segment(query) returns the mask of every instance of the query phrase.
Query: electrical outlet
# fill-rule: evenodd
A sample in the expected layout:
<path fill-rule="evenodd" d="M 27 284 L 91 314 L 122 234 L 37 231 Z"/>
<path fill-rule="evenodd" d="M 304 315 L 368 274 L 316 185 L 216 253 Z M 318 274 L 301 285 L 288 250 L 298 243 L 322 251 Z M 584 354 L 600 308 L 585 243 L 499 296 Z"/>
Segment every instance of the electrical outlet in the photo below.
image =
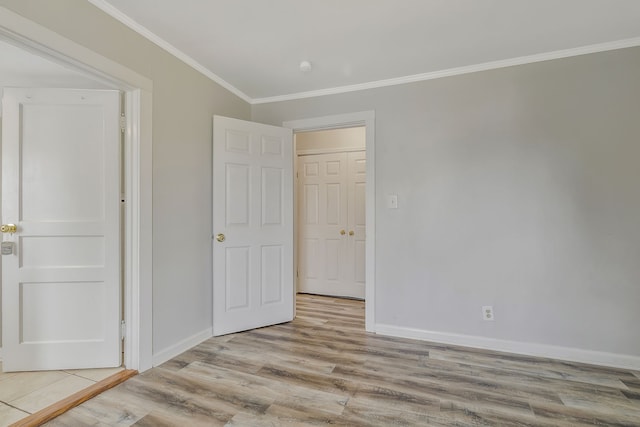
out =
<path fill-rule="evenodd" d="M 491 306 L 483 306 L 482 309 L 483 320 L 488 321 L 494 321 L 494 314 L 493 307 Z"/>

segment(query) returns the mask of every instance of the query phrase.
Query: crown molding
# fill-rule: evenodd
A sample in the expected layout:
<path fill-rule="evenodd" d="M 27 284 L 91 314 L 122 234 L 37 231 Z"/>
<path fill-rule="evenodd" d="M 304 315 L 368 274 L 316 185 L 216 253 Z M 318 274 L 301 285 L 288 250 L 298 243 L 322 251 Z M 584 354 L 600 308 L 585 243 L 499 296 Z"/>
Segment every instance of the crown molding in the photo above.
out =
<path fill-rule="evenodd" d="M 252 98 L 183 52 L 138 23 L 113 6 L 105 0 L 87 0 L 92 4 L 187 64 L 245 101 L 252 105 L 279 102 L 359 91 L 418 82 L 489 70 L 552 60 L 631 47 L 640 46 L 640 37 L 626 39 L 609 42 L 506 59 L 412 75 L 363 83 L 275 96 L 256 98 Z"/>
<path fill-rule="evenodd" d="M 252 100 L 249 96 L 235 87 L 183 52 L 143 26 L 104 0 L 89 0 L 87 1 L 123 24 L 144 37 L 193 68 L 232 93 L 245 101 L 251 104 Z"/>
<path fill-rule="evenodd" d="M 640 46 L 640 37 L 639 37 L 598 44 L 525 56 L 442 70 L 364 83 L 317 90 L 270 97 L 252 99 L 251 104 L 260 104 L 287 101 L 321 96 L 332 95 L 364 90 L 424 81 L 465 74 L 539 62 L 619 49 L 631 47 Z"/>

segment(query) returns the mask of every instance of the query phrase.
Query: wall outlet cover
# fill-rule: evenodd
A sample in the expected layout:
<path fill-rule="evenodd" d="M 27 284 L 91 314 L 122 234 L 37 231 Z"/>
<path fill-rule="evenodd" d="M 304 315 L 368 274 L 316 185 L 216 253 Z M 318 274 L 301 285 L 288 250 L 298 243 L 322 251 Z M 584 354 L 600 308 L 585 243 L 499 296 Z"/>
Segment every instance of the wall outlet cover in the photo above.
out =
<path fill-rule="evenodd" d="M 482 309 L 483 320 L 488 321 L 494 321 L 494 314 L 493 307 L 491 306 L 483 306 Z"/>

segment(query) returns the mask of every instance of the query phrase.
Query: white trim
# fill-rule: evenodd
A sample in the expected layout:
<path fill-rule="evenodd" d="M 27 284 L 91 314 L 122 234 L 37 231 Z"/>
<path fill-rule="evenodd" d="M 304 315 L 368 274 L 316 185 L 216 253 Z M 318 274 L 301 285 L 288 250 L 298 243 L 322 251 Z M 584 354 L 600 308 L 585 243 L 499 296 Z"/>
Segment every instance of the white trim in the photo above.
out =
<path fill-rule="evenodd" d="M 308 149 L 298 150 L 295 154 L 298 156 L 302 156 L 322 154 L 342 153 L 357 152 L 362 152 L 366 151 L 365 148 L 358 148 L 354 147 L 350 148 L 342 147 L 337 147 L 335 148 L 324 148 Z"/>
<path fill-rule="evenodd" d="M 286 101 L 365 90 L 435 79 L 495 69 L 576 56 L 631 47 L 640 46 L 640 37 L 623 40 L 543 53 L 459 67 L 424 73 L 389 79 L 358 84 L 276 96 L 260 98 L 254 98 L 250 101 L 252 105 Z"/>
<path fill-rule="evenodd" d="M 512 353 L 531 356 L 550 358 L 583 363 L 626 369 L 640 370 L 640 357 L 567 347 L 543 344 L 504 340 L 484 337 L 424 330 L 412 328 L 381 324 L 376 324 L 375 332 L 382 335 L 415 339 L 440 343 Z"/>
<path fill-rule="evenodd" d="M 375 193 L 375 111 L 359 112 L 305 119 L 288 121 L 283 122 L 283 126 L 292 129 L 294 133 L 318 130 L 324 130 L 349 127 L 365 126 L 366 152 L 366 237 L 365 262 L 366 266 L 365 277 L 365 331 L 374 332 L 375 323 Z"/>
<path fill-rule="evenodd" d="M 137 369 L 141 372 L 152 367 L 151 355 L 152 351 L 152 229 L 150 218 L 152 218 L 152 209 L 151 191 L 143 191 L 151 188 L 152 167 L 151 108 L 143 109 L 141 105 L 152 105 L 151 93 L 139 90 L 126 93 L 125 110 L 128 118 L 125 139 L 125 192 L 126 196 L 125 213 L 125 284 L 129 284 L 130 290 L 125 294 L 124 315 L 126 322 L 126 337 L 133 337 L 124 341 L 125 366 L 131 369 Z M 149 129 L 146 135 L 141 134 L 141 129 Z"/>
<path fill-rule="evenodd" d="M 192 348 L 213 336 L 213 328 L 211 327 L 204 330 L 184 339 L 177 343 L 168 347 L 165 349 L 155 353 L 153 356 L 153 367 L 158 366 Z"/>
<path fill-rule="evenodd" d="M 20 47 L 59 63 L 66 65 L 126 92 L 125 108 L 129 116 L 126 139 L 128 149 L 124 167 L 127 196 L 125 215 L 125 280 L 124 289 L 126 330 L 125 349 L 125 363 L 128 368 L 143 371 L 152 367 L 152 294 L 152 233 L 152 173 L 151 160 L 152 132 L 151 119 L 152 109 L 151 96 L 153 85 L 151 80 L 120 64 L 100 55 L 89 49 L 11 11 L 0 6 L 0 37 Z"/>
<path fill-rule="evenodd" d="M 251 104 L 251 98 L 241 91 L 183 52 L 171 44 L 131 18 L 109 3 L 104 0 L 87 0 L 93 5 L 131 29 L 147 39 L 207 77 L 240 98 Z"/>

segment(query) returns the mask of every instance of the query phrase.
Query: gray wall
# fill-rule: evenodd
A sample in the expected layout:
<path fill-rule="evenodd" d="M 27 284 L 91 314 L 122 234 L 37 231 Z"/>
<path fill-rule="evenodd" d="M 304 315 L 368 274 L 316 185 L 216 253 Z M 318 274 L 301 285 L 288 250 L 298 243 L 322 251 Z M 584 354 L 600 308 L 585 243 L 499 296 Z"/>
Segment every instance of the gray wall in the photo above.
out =
<path fill-rule="evenodd" d="M 217 114 L 244 119 L 250 118 L 250 106 L 209 79 L 83 0 L 0 0 L 0 5 L 12 10 L 153 80 L 153 319 L 154 325 L 153 348 L 156 353 L 210 327 L 212 318 L 211 272 L 212 268 L 211 223 L 212 115 Z"/>
<path fill-rule="evenodd" d="M 640 324 L 640 112 L 640 48 L 632 48 L 366 91 L 252 106 L 252 120 L 277 125 L 289 120 L 368 110 L 376 111 L 376 323 L 433 331 L 560 346 L 639 356 L 640 346 L 637 329 Z M 385 209 L 384 194 L 398 193 L 399 210 Z M 494 305 L 496 322 L 481 321 L 482 305 Z"/>

